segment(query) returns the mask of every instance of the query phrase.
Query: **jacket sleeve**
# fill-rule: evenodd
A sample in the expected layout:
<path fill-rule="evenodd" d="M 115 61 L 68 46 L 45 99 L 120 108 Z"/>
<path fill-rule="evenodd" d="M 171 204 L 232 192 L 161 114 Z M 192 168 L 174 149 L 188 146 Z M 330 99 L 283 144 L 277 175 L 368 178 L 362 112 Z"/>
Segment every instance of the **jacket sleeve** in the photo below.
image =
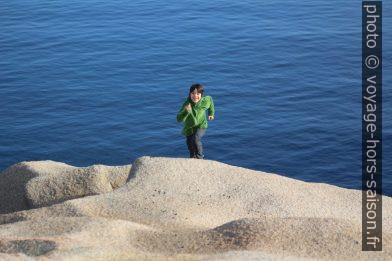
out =
<path fill-rule="evenodd" d="M 208 115 L 210 116 L 214 116 L 215 114 L 214 103 L 212 98 L 210 95 L 210 105 L 208 111 Z"/>
<path fill-rule="evenodd" d="M 183 122 L 184 122 L 189 115 L 190 113 L 185 109 L 186 105 L 186 101 L 181 108 L 177 115 L 177 121 L 178 123 Z"/>
<path fill-rule="evenodd" d="M 187 101 L 186 101 L 181 108 L 177 115 L 177 121 L 178 123 L 187 121 L 186 122 L 186 124 L 188 127 L 192 127 L 195 126 L 197 121 L 195 116 L 192 112 L 188 112 L 185 107 L 186 107 L 189 102 Z"/>

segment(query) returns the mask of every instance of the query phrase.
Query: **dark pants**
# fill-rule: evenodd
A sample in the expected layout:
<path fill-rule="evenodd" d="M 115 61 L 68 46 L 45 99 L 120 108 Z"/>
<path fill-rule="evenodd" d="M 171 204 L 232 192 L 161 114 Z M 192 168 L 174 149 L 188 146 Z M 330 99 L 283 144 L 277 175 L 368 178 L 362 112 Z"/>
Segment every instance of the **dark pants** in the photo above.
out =
<path fill-rule="evenodd" d="M 205 134 L 206 130 L 205 128 L 199 128 L 195 133 L 191 135 L 186 137 L 186 141 L 190 154 L 190 158 L 195 158 L 202 159 L 204 158 L 203 149 L 201 141 L 202 136 Z"/>

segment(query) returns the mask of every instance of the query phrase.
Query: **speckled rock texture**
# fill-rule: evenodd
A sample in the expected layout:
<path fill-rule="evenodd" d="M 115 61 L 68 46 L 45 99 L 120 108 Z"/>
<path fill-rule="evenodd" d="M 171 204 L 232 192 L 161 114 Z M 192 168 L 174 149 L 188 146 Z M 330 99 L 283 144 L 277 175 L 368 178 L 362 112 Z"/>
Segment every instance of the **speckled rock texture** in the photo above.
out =
<path fill-rule="evenodd" d="M 82 168 L 51 161 L 21 162 L 6 169 L 0 175 L 0 260 L 248 260 L 365 260 L 370 258 L 380 260 L 392 260 L 392 198 L 383 196 L 383 252 L 361 252 L 361 191 L 342 188 L 326 184 L 305 182 L 274 174 L 247 169 L 209 160 L 155 157 L 144 156 L 136 160 L 132 165 L 118 166 L 96 165 Z"/>

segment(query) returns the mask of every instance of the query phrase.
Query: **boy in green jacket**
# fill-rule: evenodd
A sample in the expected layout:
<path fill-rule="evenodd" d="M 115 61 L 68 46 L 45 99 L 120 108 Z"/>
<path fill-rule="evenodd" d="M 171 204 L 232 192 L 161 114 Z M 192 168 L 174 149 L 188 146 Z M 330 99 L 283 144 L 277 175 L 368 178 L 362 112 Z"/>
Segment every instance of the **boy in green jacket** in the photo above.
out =
<path fill-rule="evenodd" d="M 201 139 L 205 132 L 208 126 L 205 111 L 208 110 L 208 120 L 214 120 L 214 105 L 213 100 L 211 96 L 204 96 L 204 90 L 202 84 L 193 84 L 190 88 L 189 95 L 186 101 L 185 101 L 177 115 L 177 122 L 184 122 L 184 126 L 182 130 L 182 134 L 186 137 L 186 141 L 188 149 L 190 153 L 190 158 L 204 159 L 204 157 L 202 144 Z"/>

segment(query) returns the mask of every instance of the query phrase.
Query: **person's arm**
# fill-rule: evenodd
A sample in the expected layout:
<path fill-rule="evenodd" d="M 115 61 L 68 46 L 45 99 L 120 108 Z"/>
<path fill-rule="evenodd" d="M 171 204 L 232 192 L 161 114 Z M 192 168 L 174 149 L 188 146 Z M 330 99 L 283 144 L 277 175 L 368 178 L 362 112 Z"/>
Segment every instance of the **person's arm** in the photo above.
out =
<path fill-rule="evenodd" d="M 180 110 L 177 115 L 177 121 L 178 123 L 183 122 L 185 121 L 188 116 L 189 116 L 190 112 L 189 112 L 186 110 L 187 102 L 185 102 Z"/>
<path fill-rule="evenodd" d="M 186 120 L 186 124 L 188 127 L 192 127 L 195 126 L 197 121 L 195 115 L 193 115 L 190 103 L 188 101 L 184 103 L 181 109 L 177 115 L 177 122 L 185 122 Z M 187 110 L 187 106 L 189 106 L 188 108 Z M 189 108 L 189 112 L 188 110 Z"/>
<path fill-rule="evenodd" d="M 212 98 L 210 95 L 210 105 L 208 110 L 209 120 L 213 120 L 215 115 L 214 103 Z"/>

